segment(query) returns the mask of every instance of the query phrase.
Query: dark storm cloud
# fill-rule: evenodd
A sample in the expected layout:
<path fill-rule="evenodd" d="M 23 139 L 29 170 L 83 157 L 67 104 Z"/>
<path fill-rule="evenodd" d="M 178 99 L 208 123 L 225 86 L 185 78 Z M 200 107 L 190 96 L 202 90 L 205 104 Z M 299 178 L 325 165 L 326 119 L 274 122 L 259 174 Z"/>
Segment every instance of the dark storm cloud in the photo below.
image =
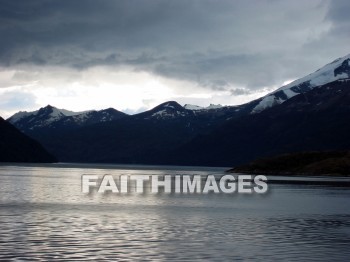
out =
<path fill-rule="evenodd" d="M 311 70 L 329 60 L 348 53 L 348 43 L 338 43 L 338 49 L 326 54 L 321 52 L 330 46 L 322 45 L 322 41 L 326 42 L 332 37 L 349 32 L 349 21 L 347 1 L 334 1 L 330 3 L 320 0 L 306 1 L 278 1 L 184 0 L 170 1 L 156 0 L 138 1 L 134 0 L 114 1 L 95 1 L 91 0 L 79 1 L 52 1 L 48 0 L 18 1 L 0 1 L 0 63 L 7 67 L 26 64 L 49 65 L 56 65 L 81 69 L 97 65 L 129 67 L 135 70 L 146 70 L 166 77 L 189 80 L 209 88 L 231 90 L 231 85 L 252 89 L 278 84 L 283 80 L 302 76 Z M 332 24 L 331 31 L 322 30 L 329 20 Z M 319 49 L 319 55 L 312 54 L 312 43 Z"/>
<path fill-rule="evenodd" d="M 236 89 L 232 89 L 230 90 L 231 94 L 232 95 L 236 96 L 237 95 L 247 95 L 253 93 L 249 90 L 244 88 L 234 88 Z"/>
<path fill-rule="evenodd" d="M 350 6 L 350 2 L 347 0 L 336 0 L 338 1 L 333 1 L 330 3 L 330 7 L 327 15 L 328 16 L 326 17 L 335 22 L 335 26 L 338 27 L 347 26 L 348 30 L 349 29 L 350 23 L 350 18 L 349 14 Z"/>
<path fill-rule="evenodd" d="M 326 18 L 332 22 L 332 28 L 328 35 L 328 37 L 340 43 L 346 43 L 344 42 L 350 43 L 350 33 L 349 35 L 350 29 L 350 14 L 349 16 L 350 8 L 350 2 L 346 0 L 336 0 L 338 1 L 333 1 L 331 2 L 329 11 Z"/>

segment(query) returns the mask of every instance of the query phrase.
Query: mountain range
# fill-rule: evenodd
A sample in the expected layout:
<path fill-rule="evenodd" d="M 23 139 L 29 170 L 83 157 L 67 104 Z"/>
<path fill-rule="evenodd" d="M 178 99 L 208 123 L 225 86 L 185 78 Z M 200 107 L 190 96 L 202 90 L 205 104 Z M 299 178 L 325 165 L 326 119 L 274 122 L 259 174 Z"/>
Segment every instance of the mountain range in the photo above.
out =
<path fill-rule="evenodd" d="M 60 161 L 69 162 L 93 162 L 116 163 L 157 164 L 228 166 L 244 163 L 258 157 L 304 150 L 324 150 L 349 149 L 350 141 L 347 137 L 350 130 L 350 54 L 328 64 L 313 73 L 284 86 L 261 98 L 239 106 L 226 106 L 212 105 L 206 108 L 190 105 L 182 106 L 174 101 L 168 101 L 150 110 L 134 115 L 128 115 L 112 108 L 98 111 L 73 112 L 48 105 L 34 112 L 20 112 L 10 117 L 7 121 L 32 138 L 37 140 Z"/>

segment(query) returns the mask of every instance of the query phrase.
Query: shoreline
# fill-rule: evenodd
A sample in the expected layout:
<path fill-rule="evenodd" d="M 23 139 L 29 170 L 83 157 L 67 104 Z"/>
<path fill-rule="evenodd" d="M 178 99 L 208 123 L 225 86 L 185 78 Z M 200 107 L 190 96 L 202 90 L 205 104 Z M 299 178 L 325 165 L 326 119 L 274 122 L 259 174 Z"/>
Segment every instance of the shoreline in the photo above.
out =
<path fill-rule="evenodd" d="M 329 173 L 322 173 L 294 172 L 290 171 L 290 172 L 267 171 L 263 171 L 253 170 L 252 171 L 246 170 L 235 170 L 235 168 L 232 168 L 227 170 L 226 169 L 225 173 L 232 173 L 241 174 L 239 173 L 246 174 L 257 175 L 278 176 L 284 176 L 299 177 L 303 176 L 310 177 L 333 177 L 346 178 L 346 177 L 350 178 L 350 172 L 349 174 Z"/>

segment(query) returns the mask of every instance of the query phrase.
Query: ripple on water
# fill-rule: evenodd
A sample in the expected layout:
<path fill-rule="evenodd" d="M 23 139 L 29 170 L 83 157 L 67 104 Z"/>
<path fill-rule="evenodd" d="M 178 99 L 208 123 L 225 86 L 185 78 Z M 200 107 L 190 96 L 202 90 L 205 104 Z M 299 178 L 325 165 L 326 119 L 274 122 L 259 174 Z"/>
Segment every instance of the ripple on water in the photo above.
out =
<path fill-rule="evenodd" d="M 0 172 L 0 261 L 12 260 L 17 261 L 27 260 L 50 261 L 60 260 L 65 261 L 109 260 L 128 261 L 142 260 L 147 261 L 182 261 L 205 260 L 209 261 L 236 260 L 275 260 L 298 261 L 312 260 L 323 261 L 346 261 L 350 256 L 350 212 L 348 203 L 350 196 L 349 190 L 339 188 L 282 186 L 274 185 L 266 196 L 188 195 L 162 195 L 94 196 L 81 194 L 80 176 L 89 170 L 76 168 L 31 168 L 1 167 Z M 89 169 L 92 173 L 102 174 L 109 173 L 153 172 L 152 170 L 115 170 Z M 157 169 L 155 172 L 169 172 Z"/>

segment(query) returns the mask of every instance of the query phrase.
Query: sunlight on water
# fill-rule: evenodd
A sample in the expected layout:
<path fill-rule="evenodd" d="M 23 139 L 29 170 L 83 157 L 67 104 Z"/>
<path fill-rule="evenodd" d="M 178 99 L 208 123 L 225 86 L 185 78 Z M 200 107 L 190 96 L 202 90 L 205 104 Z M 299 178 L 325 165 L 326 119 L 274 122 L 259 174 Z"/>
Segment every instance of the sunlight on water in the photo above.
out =
<path fill-rule="evenodd" d="M 115 194 L 102 195 L 96 194 L 85 195 L 81 193 L 81 174 L 115 175 L 126 174 L 223 174 L 223 169 L 207 168 L 160 167 L 100 166 L 47 165 L 45 166 L 0 166 L 0 260 L 65 260 L 83 261 L 90 260 L 119 260 L 124 261 L 147 260 L 163 261 L 196 260 L 272 260 L 303 261 L 307 259 L 330 261 L 346 261 L 350 255 L 350 208 L 349 204 L 350 192 L 348 188 L 327 186 L 279 185 L 269 185 L 269 193 L 262 195 L 214 194 L 188 194 L 129 194 L 125 195 Z"/>

